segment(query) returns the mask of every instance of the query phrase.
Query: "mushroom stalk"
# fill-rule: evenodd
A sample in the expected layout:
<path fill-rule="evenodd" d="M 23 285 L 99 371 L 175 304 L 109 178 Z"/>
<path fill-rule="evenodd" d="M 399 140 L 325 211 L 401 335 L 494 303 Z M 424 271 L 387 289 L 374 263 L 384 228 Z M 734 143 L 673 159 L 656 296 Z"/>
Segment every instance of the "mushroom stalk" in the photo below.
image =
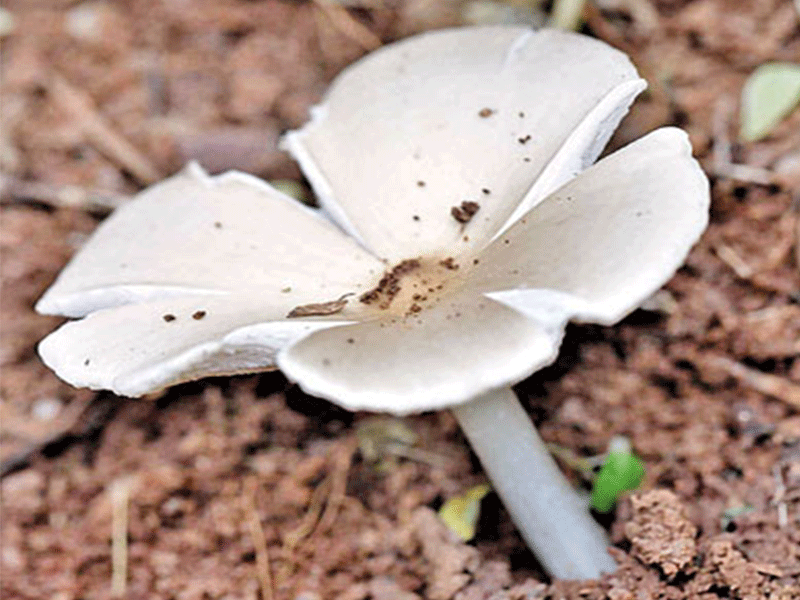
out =
<path fill-rule="evenodd" d="M 590 516 L 587 505 L 572 488 L 560 471 L 511 388 L 499 388 L 452 409 L 497 492 L 532 551 L 551 576 L 560 579 L 581 579 L 598 578 L 601 574 L 616 571 L 616 564 L 606 550 L 609 543 L 604 531 Z"/>

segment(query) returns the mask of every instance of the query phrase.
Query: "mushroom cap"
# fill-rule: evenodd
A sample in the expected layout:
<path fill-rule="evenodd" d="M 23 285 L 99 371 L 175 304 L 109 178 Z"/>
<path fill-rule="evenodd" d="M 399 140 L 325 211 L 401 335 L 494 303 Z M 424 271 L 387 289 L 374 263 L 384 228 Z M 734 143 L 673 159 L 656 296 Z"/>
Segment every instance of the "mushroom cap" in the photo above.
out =
<path fill-rule="evenodd" d="M 345 69 L 331 85 L 322 103 L 312 109 L 310 123 L 284 137 L 283 146 L 296 158 L 313 187 L 322 208 L 340 226 L 374 254 L 392 263 L 408 257 L 409 248 L 422 255 L 479 248 L 547 195 L 595 161 L 636 96 L 646 87 L 627 56 L 597 39 L 556 30 L 493 26 L 432 31 L 383 47 Z M 471 223 L 467 243 L 442 207 L 455 206 L 466 200 L 480 202 L 482 214 Z"/>
<path fill-rule="evenodd" d="M 433 307 L 390 327 L 384 321 L 371 321 L 317 331 L 283 350 L 277 357 L 280 368 L 307 391 L 354 409 L 380 410 L 401 413 L 441 408 L 464 402 L 498 387 L 516 383 L 555 360 L 566 323 L 571 320 L 611 324 L 627 315 L 671 277 L 708 223 L 708 181 L 693 157 L 686 133 L 672 127 L 657 130 L 607 157 L 544 199 L 476 255 L 477 264 L 467 264 L 463 288 Z"/>
<path fill-rule="evenodd" d="M 485 27 L 436 31 L 389 45 L 349 67 L 337 79 L 307 126 L 286 136 L 285 145 L 298 160 L 320 199 L 321 210 L 309 209 L 253 177 L 234 172 L 211 178 L 195 165 L 144 192 L 105 221 L 37 304 L 39 312 L 85 318 L 65 324 L 39 344 L 40 355 L 61 377 L 74 384 L 136 396 L 201 376 L 280 368 L 307 391 L 351 408 L 405 413 L 439 408 L 467 401 L 491 389 L 519 381 L 555 358 L 568 319 L 613 324 L 670 278 L 708 222 L 709 184 L 692 155 L 687 136 L 674 128 L 659 129 L 591 166 L 643 84 L 625 55 L 596 40 L 569 33 L 513 27 Z"/>

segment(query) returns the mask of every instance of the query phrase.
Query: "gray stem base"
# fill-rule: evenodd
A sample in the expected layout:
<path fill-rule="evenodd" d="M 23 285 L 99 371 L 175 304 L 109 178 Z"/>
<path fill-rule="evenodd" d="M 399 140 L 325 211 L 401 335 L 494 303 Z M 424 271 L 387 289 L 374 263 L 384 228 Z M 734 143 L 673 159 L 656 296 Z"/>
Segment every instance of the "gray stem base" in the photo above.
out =
<path fill-rule="evenodd" d="M 560 579 L 591 579 L 616 570 L 616 564 L 607 552 L 608 540 L 604 531 L 591 517 L 587 505 L 572 488 L 561 473 L 513 391 L 507 388 L 501 388 L 454 408 L 454 413 L 501 499 L 532 551 L 551 576 Z"/>

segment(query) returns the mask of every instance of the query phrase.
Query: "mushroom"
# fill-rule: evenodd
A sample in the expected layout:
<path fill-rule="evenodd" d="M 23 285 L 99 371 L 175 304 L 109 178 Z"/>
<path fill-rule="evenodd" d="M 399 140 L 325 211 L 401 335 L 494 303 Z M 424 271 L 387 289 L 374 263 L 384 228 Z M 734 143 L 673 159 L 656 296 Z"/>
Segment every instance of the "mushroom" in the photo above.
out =
<path fill-rule="evenodd" d="M 707 224 L 709 189 L 684 133 L 671 127 L 657 130 L 592 165 L 644 83 L 623 54 L 596 40 L 571 33 L 515 27 L 481 27 L 430 32 L 382 48 L 343 71 L 306 126 L 287 135 L 284 142 L 311 182 L 322 208 L 309 209 L 256 178 L 238 172 L 209 177 L 196 165 L 143 192 L 105 221 L 36 305 L 39 312 L 76 317 L 40 342 L 40 357 L 69 383 L 134 397 L 198 377 L 280 368 L 306 391 L 349 408 L 403 414 L 451 407 L 522 534 L 545 568 L 556 578 L 590 578 L 615 569 L 604 534 L 558 470 L 510 387 L 554 360 L 568 320 L 612 324 L 635 308 L 672 275 Z"/>

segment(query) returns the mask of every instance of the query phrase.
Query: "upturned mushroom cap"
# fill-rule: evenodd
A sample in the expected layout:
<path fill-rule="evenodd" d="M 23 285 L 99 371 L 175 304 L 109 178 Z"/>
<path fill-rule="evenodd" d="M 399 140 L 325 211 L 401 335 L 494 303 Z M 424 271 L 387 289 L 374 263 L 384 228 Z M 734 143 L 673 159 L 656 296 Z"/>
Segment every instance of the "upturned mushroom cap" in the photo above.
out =
<path fill-rule="evenodd" d="M 376 255 L 393 263 L 407 257 L 411 248 L 420 256 L 479 247 L 552 191 L 594 163 L 636 96 L 646 87 L 626 55 L 592 38 L 554 30 L 535 31 L 522 27 L 478 27 L 429 32 L 386 46 L 345 69 L 332 84 L 322 104 L 313 108 L 311 122 L 284 138 L 284 146 L 298 160 L 324 210 L 346 231 Z M 466 200 L 479 200 L 482 214 L 470 223 L 468 242 L 443 209 Z"/>
<path fill-rule="evenodd" d="M 278 354 L 279 367 L 306 390 L 354 408 L 400 412 L 428 410 L 467 401 L 479 393 L 519 381 L 555 359 L 566 322 L 574 320 L 611 324 L 621 319 L 669 279 L 706 226 L 708 206 L 708 183 L 692 155 L 686 134 L 674 128 L 659 129 L 597 163 L 529 211 L 464 266 L 459 291 L 431 308 L 390 327 L 382 320 L 317 331 Z"/>
<path fill-rule="evenodd" d="M 571 33 L 492 27 L 435 31 L 388 46 L 344 70 L 307 126 L 286 136 L 286 147 L 296 156 L 320 199 L 322 211 L 308 209 L 254 178 L 236 173 L 210 178 L 196 166 L 146 191 L 106 221 L 36 306 L 40 312 L 86 318 L 64 325 L 40 344 L 41 358 L 70 383 L 135 396 L 203 375 L 247 372 L 279 367 L 306 390 L 350 408 L 407 413 L 463 403 L 490 389 L 517 382 L 554 359 L 568 319 L 613 323 L 669 279 L 708 222 L 708 182 L 693 158 L 686 134 L 674 129 L 660 129 L 591 166 L 643 84 L 625 56 L 601 42 Z"/>

